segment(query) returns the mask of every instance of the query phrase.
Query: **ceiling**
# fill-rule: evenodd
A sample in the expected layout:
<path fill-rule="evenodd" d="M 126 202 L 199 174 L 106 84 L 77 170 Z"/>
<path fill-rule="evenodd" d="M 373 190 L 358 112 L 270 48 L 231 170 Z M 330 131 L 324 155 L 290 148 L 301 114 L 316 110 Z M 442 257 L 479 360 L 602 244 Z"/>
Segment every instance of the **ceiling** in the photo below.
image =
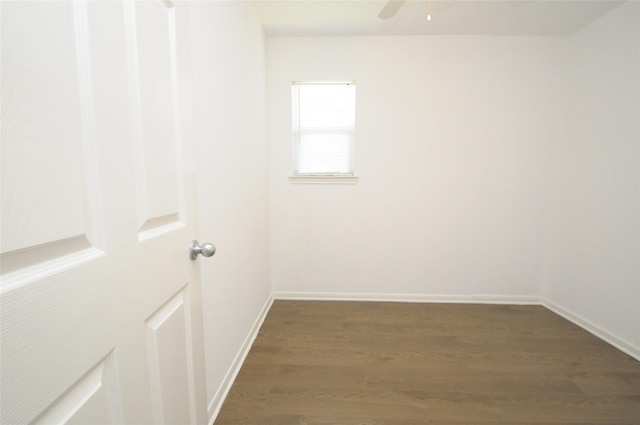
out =
<path fill-rule="evenodd" d="M 363 36 L 386 35 L 498 35 L 535 36 L 562 36 L 572 34 L 620 5 L 625 1 L 605 0 L 431 0 L 431 21 L 427 20 L 427 0 L 408 0 L 392 19 L 381 19 L 377 16 L 387 2 L 383 0 L 252 0 L 267 36 Z"/>

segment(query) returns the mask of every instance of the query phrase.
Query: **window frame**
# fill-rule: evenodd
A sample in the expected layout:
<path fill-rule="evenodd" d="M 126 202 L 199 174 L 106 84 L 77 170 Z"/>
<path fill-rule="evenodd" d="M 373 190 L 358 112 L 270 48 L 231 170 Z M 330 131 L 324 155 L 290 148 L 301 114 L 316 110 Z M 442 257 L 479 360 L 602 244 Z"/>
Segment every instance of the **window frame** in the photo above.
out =
<path fill-rule="evenodd" d="M 292 81 L 291 86 L 291 94 L 292 98 L 291 109 L 291 133 L 292 141 L 291 145 L 292 169 L 289 181 L 295 184 L 355 184 L 358 180 L 355 170 L 355 136 L 356 128 L 355 104 L 356 100 L 354 95 L 354 105 L 353 127 L 348 127 L 343 130 L 336 128 L 329 130 L 324 129 L 308 130 L 303 130 L 297 125 L 296 112 L 299 116 L 300 111 L 296 104 L 297 97 L 296 90 L 296 86 L 311 85 L 346 85 L 353 86 L 355 91 L 356 82 L 353 80 L 337 80 L 327 81 Z M 348 139 L 350 153 L 349 155 L 351 172 L 343 173 L 329 171 L 325 172 L 319 172 L 301 173 L 297 171 L 298 165 L 298 147 L 295 143 L 299 143 L 301 136 L 305 134 L 314 134 L 324 132 L 334 132 L 343 133 Z"/>

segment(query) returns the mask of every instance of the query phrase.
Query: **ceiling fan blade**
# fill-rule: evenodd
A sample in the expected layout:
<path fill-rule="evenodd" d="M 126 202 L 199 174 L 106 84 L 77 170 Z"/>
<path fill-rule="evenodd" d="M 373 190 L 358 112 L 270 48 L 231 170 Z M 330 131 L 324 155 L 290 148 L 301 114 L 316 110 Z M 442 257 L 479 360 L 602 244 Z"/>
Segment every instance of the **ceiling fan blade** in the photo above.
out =
<path fill-rule="evenodd" d="M 389 0 L 377 16 L 382 19 L 386 19 L 394 17 L 398 11 L 403 5 L 407 0 Z"/>

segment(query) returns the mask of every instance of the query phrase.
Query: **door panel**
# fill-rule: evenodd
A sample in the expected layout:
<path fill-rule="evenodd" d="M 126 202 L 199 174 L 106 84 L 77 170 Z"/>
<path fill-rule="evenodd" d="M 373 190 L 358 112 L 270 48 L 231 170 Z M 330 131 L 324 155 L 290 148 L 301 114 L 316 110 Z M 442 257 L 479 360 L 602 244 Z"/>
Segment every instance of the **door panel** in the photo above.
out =
<path fill-rule="evenodd" d="M 183 126 L 185 109 L 180 104 L 189 102 L 178 86 L 178 75 L 188 75 L 187 27 L 176 31 L 176 21 L 186 21 L 180 8 L 159 0 L 143 2 L 2 2 L 2 279 L 0 283 L 1 347 L 1 406 L 3 423 L 203 423 L 206 417 L 200 296 L 197 263 L 189 261 L 187 245 L 195 237 L 193 175 L 185 173 L 185 152 L 192 152 Z"/>
<path fill-rule="evenodd" d="M 74 12 L 71 3 L 43 3 L 36 14 L 9 3 L 3 7 L 2 74 L 2 140 L 20 140 L 20 143 L 2 143 L 2 234 L 0 250 L 6 261 L 4 272 L 25 267 L 88 247 L 89 227 L 91 223 L 84 184 L 86 180 L 86 139 L 82 137 L 82 126 L 79 120 L 81 95 L 79 91 L 76 37 L 71 29 L 74 25 Z"/>
<path fill-rule="evenodd" d="M 55 401 L 45 412 L 36 419 L 35 424 L 56 424 L 60 423 L 77 424 L 105 424 L 103 425 L 121 423 L 122 419 L 119 409 L 120 405 L 116 390 L 112 356 L 109 355 L 68 390 L 60 399 Z"/>
<path fill-rule="evenodd" d="M 185 294 L 186 290 L 182 290 L 146 320 L 147 328 L 147 348 L 150 358 L 149 364 L 152 383 L 154 422 L 171 424 L 190 423 L 191 415 L 189 399 L 189 391 L 188 372 L 192 367 L 188 354 L 189 343 L 187 337 L 190 325 L 185 306 Z"/>
<path fill-rule="evenodd" d="M 128 41 L 134 45 L 129 50 L 137 77 L 134 95 L 141 111 L 136 117 L 135 127 L 137 135 L 136 141 L 138 153 L 136 168 L 139 172 L 138 197 L 138 227 L 143 231 L 178 222 L 179 205 L 178 198 L 178 177 L 176 156 L 181 153 L 176 148 L 175 139 L 179 137 L 174 121 L 175 110 L 174 93 L 175 70 L 174 37 L 174 9 L 159 1 L 132 3 L 128 5 L 129 21 L 135 36 Z"/>
<path fill-rule="evenodd" d="M 116 326 L 112 323 L 105 323 L 104 318 L 109 316 L 115 300 L 109 287 L 104 255 L 82 259 L 65 261 L 48 276 L 42 277 L 38 274 L 30 275 L 25 273 L 25 278 L 16 280 L 6 289 L 3 282 L 1 298 L 1 315 L 2 361 L 0 365 L 2 385 L 1 390 L 2 421 L 8 423 L 28 423 L 45 410 L 71 388 L 88 371 L 95 367 L 116 345 Z M 102 303 L 89 303 L 93 298 L 102 299 Z M 49 270 L 43 266 L 44 273 L 49 274 Z"/>

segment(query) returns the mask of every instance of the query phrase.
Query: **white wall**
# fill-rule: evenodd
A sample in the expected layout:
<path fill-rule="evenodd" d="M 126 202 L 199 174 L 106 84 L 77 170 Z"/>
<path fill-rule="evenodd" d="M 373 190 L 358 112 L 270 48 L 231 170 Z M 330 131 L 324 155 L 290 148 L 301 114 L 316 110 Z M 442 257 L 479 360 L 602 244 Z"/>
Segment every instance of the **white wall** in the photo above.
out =
<path fill-rule="evenodd" d="M 217 252 L 212 259 L 201 258 L 208 402 L 220 397 L 226 383 L 225 378 L 253 325 L 269 297 L 269 218 L 268 155 L 266 133 L 264 36 L 250 2 L 190 2 L 193 67 L 193 82 L 197 163 L 198 168 L 199 238 L 201 242 L 212 241 L 217 247 Z"/>
<path fill-rule="evenodd" d="M 640 41 L 639 2 L 628 2 L 571 37 L 475 37 L 271 38 L 267 40 L 268 95 L 271 191 L 271 279 L 273 291 L 286 293 L 399 294 L 467 299 L 472 295 L 540 297 L 549 305 L 631 352 L 640 354 Z M 361 181 L 355 186 L 304 186 L 286 181 L 291 169 L 290 88 L 291 80 L 333 80 L 357 80 L 356 168 Z"/>
<path fill-rule="evenodd" d="M 554 184 L 547 256 L 548 267 L 542 295 L 556 306 L 590 323 L 634 348 L 640 356 L 640 83 L 640 2 L 631 2 L 620 7 L 570 38 L 565 45 L 565 101 L 561 106 L 563 141 L 555 147 Z"/>
<path fill-rule="evenodd" d="M 539 290 L 553 126 L 547 125 L 555 113 L 557 79 L 554 66 L 559 50 L 556 38 L 498 37 L 415 36 L 411 37 L 325 38 L 271 38 L 267 39 L 268 95 L 271 185 L 271 281 L 275 292 L 387 294 L 427 294 L 445 297 L 480 295 L 538 296 Z M 357 85 L 356 168 L 361 181 L 354 186 L 328 186 L 292 185 L 286 180 L 291 171 L 290 86 L 292 80 L 335 80 L 355 80 Z"/>

